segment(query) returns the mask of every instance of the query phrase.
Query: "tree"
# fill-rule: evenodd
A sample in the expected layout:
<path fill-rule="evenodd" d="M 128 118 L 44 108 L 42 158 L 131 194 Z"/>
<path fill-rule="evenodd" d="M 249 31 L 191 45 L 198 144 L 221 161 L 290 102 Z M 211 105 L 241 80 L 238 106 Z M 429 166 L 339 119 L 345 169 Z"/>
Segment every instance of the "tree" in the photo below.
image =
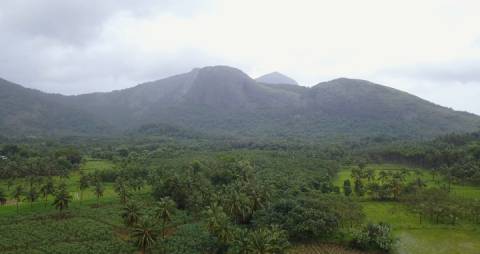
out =
<path fill-rule="evenodd" d="M 0 188 L 0 205 L 2 205 L 6 204 L 7 198 L 7 197 L 3 189 Z"/>
<path fill-rule="evenodd" d="M 175 206 L 175 202 L 166 196 L 165 198 L 161 198 L 159 202 L 157 202 L 157 205 L 155 209 L 155 215 L 157 219 L 161 220 L 162 224 L 162 240 L 165 240 L 166 224 L 171 221 L 172 213 L 174 212 Z"/>
<path fill-rule="evenodd" d="M 123 219 L 126 226 L 130 227 L 136 224 L 139 220 L 141 215 L 140 210 L 138 204 L 133 202 L 130 202 L 126 204 L 121 215 Z"/>
<path fill-rule="evenodd" d="M 7 187 L 7 191 L 9 191 L 12 186 L 13 186 L 15 182 L 13 177 L 10 177 L 7 181 L 6 183 Z"/>
<path fill-rule="evenodd" d="M 15 189 L 13 190 L 12 195 L 16 202 L 16 206 L 17 214 L 19 211 L 19 202 L 20 202 L 23 195 L 23 186 L 21 185 L 17 185 Z"/>
<path fill-rule="evenodd" d="M 97 209 L 99 206 L 99 201 L 100 197 L 103 197 L 104 191 L 104 187 L 102 183 L 98 180 L 95 183 L 94 190 L 97 200 Z"/>
<path fill-rule="evenodd" d="M 55 188 L 53 182 L 51 178 L 49 178 L 46 183 L 41 186 L 40 191 L 44 199 L 44 207 L 46 207 L 48 200 L 48 196 L 54 194 L 55 190 Z"/>
<path fill-rule="evenodd" d="M 218 242 L 221 250 L 226 250 L 228 244 L 231 240 L 233 234 L 230 225 L 228 216 L 226 214 L 223 210 L 223 208 L 216 203 L 215 203 L 208 207 L 206 211 L 207 221 L 207 227 L 209 232 L 217 238 L 219 242 Z"/>
<path fill-rule="evenodd" d="M 115 192 L 119 195 L 120 200 L 122 204 L 125 204 L 130 196 L 127 186 L 124 179 L 121 177 L 117 177 L 114 184 L 114 188 Z"/>
<path fill-rule="evenodd" d="M 360 231 L 355 233 L 352 240 L 351 245 L 356 248 L 364 250 L 378 250 L 388 252 L 393 248 L 394 243 L 394 239 L 391 232 L 391 228 L 388 224 L 380 223 L 378 224 L 370 224 L 365 227 Z"/>
<path fill-rule="evenodd" d="M 53 204 L 54 208 L 58 210 L 61 217 L 63 217 L 63 211 L 69 207 L 69 203 L 71 199 L 71 197 L 67 189 L 65 184 L 61 184 L 56 194 L 55 193 L 55 198 Z"/>
<path fill-rule="evenodd" d="M 29 190 L 26 194 L 26 198 L 30 203 L 30 207 L 32 208 L 34 202 L 38 199 L 39 195 L 39 194 L 36 189 L 35 186 L 31 186 Z"/>
<path fill-rule="evenodd" d="M 142 254 L 146 253 L 154 244 L 156 240 L 156 234 L 155 232 L 152 218 L 148 217 L 144 217 L 139 220 L 139 222 L 133 227 L 132 231 L 131 236 L 135 241 L 137 246 L 139 247 Z"/>
<path fill-rule="evenodd" d="M 88 175 L 86 175 L 82 173 L 80 176 L 79 182 L 80 196 L 80 203 L 82 203 L 83 199 L 83 194 L 85 190 L 89 188 L 89 179 Z"/>
<path fill-rule="evenodd" d="M 375 181 L 375 171 L 372 169 L 367 169 L 366 171 L 366 175 L 368 182 Z"/>
<path fill-rule="evenodd" d="M 266 228 L 261 228 L 256 230 L 251 233 L 250 238 L 250 253 L 257 254 L 278 254 L 285 253 L 286 249 L 289 244 L 285 232 L 276 226 L 274 226 L 268 229 Z"/>
<path fill-rule="evenodd" d="M 378 181 L 379 179 L 382 184 L 383 184 L 388 181 L 389 177 L 389 173 L 383 170 L 379 172 L 379 174 Z"/>
<path fill-rule="evenodd" d="M 241 191 L 239 186 L 231 185 L 231 187 L 227 189 L 227 191 L 225 194 L 225 198 L 224 202 L 225 208 L 230 217 L 234 219 L 236 223 L 241 224 L 245 224 L 250 221 L 251 209 L 250 205 L 251 203 L 249 198 L 245 192 Z"/>
<path fill-rule="evenodd" d="M 362 180 L 358 179 L 356 179 L 354 183 L 354 190 L 356 195 L 360 197 L 364 195 L 365 192 L 364 187 Z"/>
<path fill-rule="evenodd" d="M 350 196 L 352 192 L 352 189 L 351 184 L 349 179 L 346 179 L 345 181 L 344 179 L 343 190 L 345 196 Z"/>

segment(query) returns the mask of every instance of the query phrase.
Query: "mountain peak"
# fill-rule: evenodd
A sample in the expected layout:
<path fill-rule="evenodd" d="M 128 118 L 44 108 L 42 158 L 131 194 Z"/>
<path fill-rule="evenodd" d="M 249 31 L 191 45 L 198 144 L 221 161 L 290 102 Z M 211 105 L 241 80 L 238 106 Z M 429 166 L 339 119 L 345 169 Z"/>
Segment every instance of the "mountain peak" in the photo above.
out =
<path fill-rule="evenodd" d="M 265 83 L 270 84 L 283 84 L 294 85 L 298 85 L 298 83 L 296 81 L 289 77 L 281 73 L 277 72 L 273 72 L 261 76 L 256 79 L 257 82 Z"/>

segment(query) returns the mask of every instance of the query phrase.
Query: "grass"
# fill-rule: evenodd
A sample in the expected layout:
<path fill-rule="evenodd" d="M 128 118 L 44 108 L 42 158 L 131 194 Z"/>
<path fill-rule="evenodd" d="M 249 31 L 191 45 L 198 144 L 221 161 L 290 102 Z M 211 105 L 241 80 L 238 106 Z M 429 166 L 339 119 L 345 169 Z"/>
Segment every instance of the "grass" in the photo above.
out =
<path fill-rule="evenodd" d="M 367 166 L 368 169 L 372 169 L 375 171 L 375 175 L 378 176 L 378 173 L 383 170 L 388 171 L 392 171 L 406 169 L 411 173 L 407 177 L 407 182 L 413 181 L 419 176 L 427 185 L 427 187 L 437 187 L 439 188 L 448 184 L 446 180 L 440 176 L 436 176 L 435 181 L 431 174 L 428 170 L 420 168 L 408 167 L 403 165 L 395 164 L 373 164 Z M 476 186 L 463 185 L 457 184 L 451 184 L 451 194 L 463 198 L 480 198 L 480 188 Z M 349 178 L 353 185 L 353 181 L 351 177 L 351 171 L 352 167 L 346 167 L 339 172 L 334 180 L 334 185 L 341 187 L 343 186 L 343 181 Z M 421 176 L 416 174 L 416 171 L 421 172 Z"/>
<path fill-rule="evenodd" d="M 421 225 L 419 217 L 410 211 L 401 203 L 393 202 L 387 202 L 371 201 L 366 198 L 360 199 L 367 222 L 374 222 L 372 223 L 384 222 L 389 223 L 392 227 L 397 240 L 394 253 L 401 254 L 478 254 L 480 249 L 480 226 L 471 224 L 464 222 L 456 226 L 432 224 L 424 220 Z M 453 184 L 451 194 L 463 198 L 480 198 L 480 187 L 457 185 Z M 429 187 L 439 187 L 447 183 L 444 179 L 437 179 L 434 182 L 430 173 L 426 170 L 418 168 L 407 168 L 412 171 L 418 170 L 423 173 L 420 177 L 425 181 Z M 405 166 L 392 164 L 380 164 L 376 165 L 368 165 L 367 168 L 373 168 L 377 175 L 380 170 L 399 170 L 405 168 Z M 340 172 L 334 182 L 338 186 L 343 187 L 343 181 L 350 178 L 351 168 L 346 168 Z M 417 176 L 414 174 L 410 174 L 408 181 L 414 180 Z"/>
<path fill-rule="evenodd" d="M 124 240 L 123 224 L 120 214 L 122 208 L 111 183 L 104 183 L 105 189 L 104 196 L 100 198 L 100 208 L 94 208 L 97 201 L 92 186 L 84 192 L 84 199 L 80 203 L 79 196 L 78 183 L 80 172 L 72 172 L 69 178 L 63 179 L 67 185 L 69 191 L 73 198 L 66 213 L 68 218 L 64 220 L 59 218 L 58 213 L 51 204 L 54 197 L 50 196 L 46 206 L 41 198 L 31 206 L 28 202 L 20 202 L 18 214 L 14 201 L 0 208 L 0 253 L 106 253 L 135 253 L 135 248 L 131 243 Z M 113 162 L 98 160 L 87 160 L 81 166 L 80 171 L 89 172 L 114 168 Z M 136 196 L 141 197 L 145 194 L 146 190 L 135 192 Z M 0 187 L 6 190 L 6 182 L 0 182 Z M 61 179 L 57 177 L 53 179 L 58 183 Z M 25 184 L 23 179 L 16 180 Z"/>
<path fill-rule="evenodd" d="M 76 206 L 80 205 L 80 193 L 78 185 L 79 185 L 80 172 L 76 170 L 76 172 L 71 173 L 69 178 L 63 179 L 56 177 L 54 179 L 57 183 L 64 180 L 72 198 L 71 206 Z M 42 197 L 30 207 L 29 203 L 25 201 L 19 203 L 19 214 L 24 215 L 35 213 L 49 212 L 52 208 L 51 204 L 53 199 L 53 195 L 48 197 L 47 207 L 44 207 L 44 201 Z M 87 160 L 80 166 L 80 171 L 92 172 L 95 170 L 102 170 L 114 168 L 114 164 L 112 162 L 104 160 Z M 117 195 L 114 191 L 112 183 L 104 183 L 105 190 L 103 195 L 100 199 L 100 203 L 110 202 L 118 199 Z M 90 188 L 84 191 L 82 204 L 87 205 L 92 205 L 96 204 L 96 200 L 97 198 L 93 190 L 93 187 Z M 17 214 L 15 201 L 10 200 L 7 205 L 0 207 L 0 215 L 12 215 Z M 13 191 L 14 185 L 7 191 L 6 181 L 0 182 L 0 188 L 6 191 L 8 195 Z M 18 179 L 15 183 L 20 183 L 25 186 L 27 185 L 24 179 Z"/>
<path fill-rule="evenodd" d="M 348 249 L 344 247 L 338 245 L 330 244 L 318 243 L 320 244 L 313 243 L 309 243 L 311 244 L 302 244 L 295 246 L 294 246 L 290 249 L 288 253 L 291 254 L 359 254 L 366 253 L 361 251 Z"/>
<path fill-rule="evenodd" d="M 28 214 L 24 208 L 20 215 L 10 216 L 1 216 L 0 221 L 2 228 L 0 231 L 0 253 L 132 253 L 134 249 L 132 245 L 127 242 L 121 240 L 121 236 L 118 232 L 121 225 L 120 211 L 121 207 L 117 202 L 103 202 L 101 209 L 96 209 L 92 208 L 87 205 L 71 207 L 66 214 L 67 219 L 61 219 L 56 211 L 51 208 L 48 210 L 35 207 Z"/>

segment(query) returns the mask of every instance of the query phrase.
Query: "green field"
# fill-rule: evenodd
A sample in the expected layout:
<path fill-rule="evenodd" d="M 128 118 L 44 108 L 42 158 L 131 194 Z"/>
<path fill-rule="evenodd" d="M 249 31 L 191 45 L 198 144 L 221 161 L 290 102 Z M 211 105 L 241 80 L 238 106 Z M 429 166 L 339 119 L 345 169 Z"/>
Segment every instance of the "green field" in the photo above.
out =
<path fill-rule="evenodd" d="M 53 178 L 55 182 L 60 182 L 62 181 L 66 183 L 73 201 L 71 205 L 74 206 L 80 205 L 80 197 L 79 184 L 80 172 L 76 171 L 71 174 L 68 178 L 62 179 L 58 177 Z M 19 214 L 29 214 L 51 211 L 53 208 L 51 204 L 53 197 L 49 195 L 46 207 L 42 197 L 30 207 L 29 203 L 25 201 L 19 202 Z M 96 170 L 101 170 L 110 169 L 114 167 L 112 162 L 104 160 L 86 160 L 81 166 L 80 171 L 89 172 L 92 172 Z M 113 183 L 104 183 L 105 190 L 104 191 L 103 197 L 100 198 L 100 202 L 110 202 L 118 197 L 117 196 L 113 189 Z M 96 197 L 93 190 L 93 187 L 91 187 L 85 191 L 84 190 L 82 204 L 87 205 L 92 205 L 96 203 Z M 6 205 L 0 208 L 0 215 L 12 215 L 16 214 L 16 203 L 11 199 Z M 10 187 L 9 191 L 7 187 L 6 181 L 0 181 L 0 188 L 4 189 L 9 195 L 15 186 Z M 24 179 L 17 179 L 15 183 L 23 183 L 26 187 L 26 183 Z"/>
<path fill-rule="evenodd" d="M 456 226 L 442 225 L 436 225 L 424 220 L 421 225 L 418 215 L 411 213 L 403 204 L 396 202 L 390 202 L 370 201 L 366 198 L 362 198 L 361 203 L 368 222 L 385 222 L 391 224 L 393 228 L 395 237 L 397 238 L 395 253 L 400 254 L 452 254 L 456 253 L 467 254 L 478 254 L 480 249 L 480 225 L 474 225 L 463 222 Z M 452 185 L 452 194 L 464 198 L 476 198 L 480 197 L 480 188 L 470 186 Z M 378 165 L 370 165 L 366 168 L 373 168 L 377 172 L 380 170 L 398 170 L 406 167 L 403 166 L 391 164 L 382 164 Z M 335 185 L 342 187 L 344 179 L 350 179 L 350 168 L 346 168 L 340 172 L 335 180 Z M 439 186 L 446 183 L 442 179 L 438 183 L 431 180 L 432 176 L 425 170 L 420 169 L 422 173 L 421 178 L 426 181 L 428 186 Z M 411 179 L 416 176 L 412 174 L 408 177 Z M 414 169 L 409 168 L 413 172 Z"/>

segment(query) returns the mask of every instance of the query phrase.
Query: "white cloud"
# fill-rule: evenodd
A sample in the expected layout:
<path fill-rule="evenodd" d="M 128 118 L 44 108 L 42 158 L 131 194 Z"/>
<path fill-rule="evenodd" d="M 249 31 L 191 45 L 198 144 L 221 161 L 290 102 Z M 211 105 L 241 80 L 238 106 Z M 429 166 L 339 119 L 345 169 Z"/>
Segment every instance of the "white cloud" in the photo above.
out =
<path fill-rule="evenodd" d="M 480 107 L 473 95 L 478 95 L 477 67 L 471 67 L 480 60 L 479 1 L 460 0 L 388 1 L 381 0 L 347 1 L 298 0 L 294 1 L 278 0 L 225 0 L 193 1 L 139 1 L 138 5 L 127 1 L 90 1 L 68 1 L 50 0 L 49 11 L 35 1 L 21 0 L 22 5 L 9 1 L 18 11 L 36 9 L 23 15 L 6 15 L 13 20 L 0 27 L 0 31 L 8 35 L 0 45 L 0 75 L 44 90 L 67 93 L 77 93 L 91 91 L 103 91 L 131 86 L 136 83 L 164 77 L 205 65 L 224 64 L 239 67 L 254 77 L 271 71 L 284 72 L 306 85 L 313 85 L 323 80 L 342 76 L 369 79 L 400 88 L 447 106 L 480 113 Z M 55 26 L 43 16 L 63 13 Z M 73 7 L 77 10 L 75 17 L 68 16 Z M 21 62 L 26 68 L 16 70 Z"/>

